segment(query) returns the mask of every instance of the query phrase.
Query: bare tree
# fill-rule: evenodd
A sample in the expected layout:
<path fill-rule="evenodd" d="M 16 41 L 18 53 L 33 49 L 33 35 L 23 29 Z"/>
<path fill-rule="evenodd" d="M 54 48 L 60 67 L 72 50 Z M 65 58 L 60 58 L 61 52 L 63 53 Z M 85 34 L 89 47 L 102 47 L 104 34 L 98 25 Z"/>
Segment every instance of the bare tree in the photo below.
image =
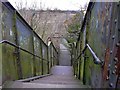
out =
<path fill-rule="evenodd" d="M 70 49 L 72 49 L 74 44 L 75 42 L 76 44 L 79 35 L 82 24 L 86 10 L 87 10 L 87 3 L 83 6 L 85 7 L 80 6 L 80 8 L 79 12 L 75 14 L 72 18 L 68 19 L 66 19 L 66 21 L 64 23 L 67 33 L 66 35 L 66 39 L 70 45 L 71 46 Z"/>
<path fill-rule="evenodd" d="M 18 10 L 23 17 L 27 22 L 33 29 L 35 32 L 39 33 L 42 39 L 43 39 L 47 30 L 47 23 L 49 19 L 48 16 L 49 14 L 48 13 L 50 12 L 46 13 L 44 11 L 42 5 L 41 1 L 39 7 L 40 5 L 39 9 L 37 6 L 37 2 L 32 3 L 30 8 L 28 5 L 28 3 L 26 0 L 25 4 L 23 4 L 22 0 L 21 2 L 17 3 L 16 2 L 16 6 Z M 22 5 L 25 5 L 25 8 L 24 6 Z M 43 15 L 44 12 L 44 16 Z"/>

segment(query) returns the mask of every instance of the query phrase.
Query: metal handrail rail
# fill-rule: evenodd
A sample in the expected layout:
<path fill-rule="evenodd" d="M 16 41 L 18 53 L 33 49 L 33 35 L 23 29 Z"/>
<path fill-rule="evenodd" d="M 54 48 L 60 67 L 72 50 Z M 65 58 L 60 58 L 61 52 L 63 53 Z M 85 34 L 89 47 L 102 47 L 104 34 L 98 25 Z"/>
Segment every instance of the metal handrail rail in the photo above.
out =
<path fill-rule="evenodd" d="M 103 63 L 97 56 L 90 46 L 91 45 L 87 44 L 86 45 L 91 53 L 95 60 L 94 61 L 95 64 L 102 64 Z"/>
<path fill-rule="evenodd" d="M 90 46 L 89 44 L 85 44 L 87 45 L 85 47 L 77 58 L 77 60 L 76 58 L 74 62 L 78 60 L 81 56 L 83 53 L 84 55 L 85 50 L 88 48 L 95 60 L 94 61 L 95 64 L 99 64 L 103 65 L 103 61 L 100 60 L 97 56 L 93 50 Z"/>
<path fill-rule="evenodd" d="M 49 62 L 49 61 L 39 56 L 28 51 L 24 49 L 19 46 L 18 46 L 15 44 L 7 40 L 2 40 L 1 42 L 0 40 L 0 44 L 5 43 L 6 43 L 19 49 L 24 51 L 28 53 L 41 59 L 45 61 Z"/>

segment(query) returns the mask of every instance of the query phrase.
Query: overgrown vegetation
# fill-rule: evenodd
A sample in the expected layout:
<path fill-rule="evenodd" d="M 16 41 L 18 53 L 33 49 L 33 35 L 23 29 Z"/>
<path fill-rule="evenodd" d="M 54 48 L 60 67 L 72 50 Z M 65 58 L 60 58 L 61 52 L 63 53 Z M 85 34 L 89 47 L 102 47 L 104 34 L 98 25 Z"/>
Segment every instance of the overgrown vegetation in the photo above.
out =
<path fill-rule="evenodd" d="M 79 13 L 75 14 L 70 20 L 67 20 L 65 21 L 67 33 L 65 39 L 66 37 L 66 39 L 69 43 L 73 43 L 76 42 L 79 35 L 81 24 L 83 15 Z"/>
<path fill-rule="evenodd" d="M 65 38 L 67 41 L 69 45 L 69 48 L 72 54 L 73 49 L 72 51 L 72 48 L 76 46 L 76 44 L 78 37 L 80 33 L 80 31 L 84 17 L 84 13 L 86 10 L 87 6 L 85 6 L 85 7 L 76 13 L 73 17 L 68 20 L 67 19 L 64 23 L 66 27 L 67 33 L 65 36 Z"/>

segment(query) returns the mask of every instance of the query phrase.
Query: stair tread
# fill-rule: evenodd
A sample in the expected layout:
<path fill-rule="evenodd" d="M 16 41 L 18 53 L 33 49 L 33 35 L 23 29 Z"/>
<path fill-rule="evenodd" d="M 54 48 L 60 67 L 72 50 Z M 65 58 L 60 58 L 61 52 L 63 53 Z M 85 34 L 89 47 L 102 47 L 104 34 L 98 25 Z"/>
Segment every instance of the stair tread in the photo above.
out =
<path fill-rule="evenodd" d="M 48 83 L 50 84 L 46 83 L 33 83 L 29 82 L 31 83 L 25 82 L 27 83 L 19 82 L 13 82 L 15 83 L 11 84 L 9 88 L 89 88 L 87 87 L 86 86 L 81 84 L 79 85 L 70 85 L 68 84 L 69 85 L 63 84 L 52 84 Z M 5 88 L 7 88 L 6 86 Z"/>

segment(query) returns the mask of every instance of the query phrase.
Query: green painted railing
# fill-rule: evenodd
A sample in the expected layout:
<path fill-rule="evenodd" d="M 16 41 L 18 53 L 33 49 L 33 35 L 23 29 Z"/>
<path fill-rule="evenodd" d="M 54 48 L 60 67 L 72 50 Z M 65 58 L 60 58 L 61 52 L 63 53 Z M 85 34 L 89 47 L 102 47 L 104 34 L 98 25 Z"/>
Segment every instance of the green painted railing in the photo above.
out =
<path fill-rule="evenodd" d="M 112 88 L 116 88 L 120 86 L 119 80 L 120 72 L 119 74 L 120 68 L 119 69 L 120 64 L 119 62 L 120 60 L 119 55 L 120 51 L 119 47 L 120 39 L 120 15 L 120 2 L 116 1 L 118 2 L 90 2 L 84 18 L 77 43 L 76 44 L 75 46 L 73 43 L 72 60 L 74 69 L 74 73 L 77 78 L 83 81 L 84 84 L 92 86 L 94 88 L 108 88 L 108 87 Z"/>
<path fill-rule="evenodd" d="M 50 73 L 50 69 L 53 65 L 57 64 L 58 60 L 57 53 L 56 49 L 52 43 L 51 44 L 50 46 L 47 46 L 42 40 L 33 30 L 20 15 L 12 6 L 9 2 L 0 2 L 0 63 L 1 61 L 0 65 L 2 68 L 0 72 L 0 77 L 1 81 L 0 83 L 1 85 L 5 83 L 7 81 L 11 81 L 15 80 L 24 79 L 36 76 L 45 75 L 46 75 Z"/>

